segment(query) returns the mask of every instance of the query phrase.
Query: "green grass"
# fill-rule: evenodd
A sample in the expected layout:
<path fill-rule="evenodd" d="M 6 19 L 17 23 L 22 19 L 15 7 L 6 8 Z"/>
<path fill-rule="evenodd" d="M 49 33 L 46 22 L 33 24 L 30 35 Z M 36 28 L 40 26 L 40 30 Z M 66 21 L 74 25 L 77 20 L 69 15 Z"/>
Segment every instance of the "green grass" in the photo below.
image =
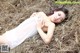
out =
<path fill-rule="evenodd" d="M 68 1 L 55 1 L 55 4 L 80 4 L 80 2 L 78 2 L 72 1 L 74 2 Z"/>

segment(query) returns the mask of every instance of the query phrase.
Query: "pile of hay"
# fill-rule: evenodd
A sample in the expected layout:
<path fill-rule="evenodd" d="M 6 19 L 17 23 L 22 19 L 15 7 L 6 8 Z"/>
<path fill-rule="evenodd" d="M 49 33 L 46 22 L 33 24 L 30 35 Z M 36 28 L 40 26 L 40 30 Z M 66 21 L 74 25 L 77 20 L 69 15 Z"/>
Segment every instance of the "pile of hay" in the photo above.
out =
<path fill-rule="evenodd" d="M 80 48 L 80 11 L 79 13 L 80 9 L 80 5 L 65 5 L 65 7 L 69 9 L 69 17 L 67 21 L 66 19 L 66 22 L 61 24 L 57 26 L 56 27 L 54 34 L 54 36 L 50 44 L 49 45 L 45 45 L 44 43 L 38 34 L 37 35 L 39 36 L 35 36 L 25 40 L 24 42 L 15 48 L 10 51 L 10 53 L 79 53 L 80 51 L 79 52 Z M 46 13 L 50 12 L 50 8 L 51 8 L 53 7 L 51 6 L 56 7 L 55 3 L 53 6 L 52 2 L 53 4 L 52 0 L 46 0 L 48 1 L 44 0 L 0 0 L 0 34 L 3 35 L 1 34 L 5 33 L 5 31 L 11 30 L 13 28 L 17 26 L 23 21 L 28 18 L 29 18 L 30 15 L 34 12 L 38 11 L 42 11 Z M 62 5 L 57 5 L 60 6 Z"/>

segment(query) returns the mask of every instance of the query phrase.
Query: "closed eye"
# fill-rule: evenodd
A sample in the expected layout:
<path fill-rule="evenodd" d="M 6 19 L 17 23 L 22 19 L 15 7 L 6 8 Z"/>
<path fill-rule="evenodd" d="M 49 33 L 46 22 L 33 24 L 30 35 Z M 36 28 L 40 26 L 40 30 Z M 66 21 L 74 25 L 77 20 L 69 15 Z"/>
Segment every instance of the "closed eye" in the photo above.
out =
<path fill-rule="evenodd" d="M 59 14 L 58 12 L 58 16 L 61 16 L 60 12 Z"/>

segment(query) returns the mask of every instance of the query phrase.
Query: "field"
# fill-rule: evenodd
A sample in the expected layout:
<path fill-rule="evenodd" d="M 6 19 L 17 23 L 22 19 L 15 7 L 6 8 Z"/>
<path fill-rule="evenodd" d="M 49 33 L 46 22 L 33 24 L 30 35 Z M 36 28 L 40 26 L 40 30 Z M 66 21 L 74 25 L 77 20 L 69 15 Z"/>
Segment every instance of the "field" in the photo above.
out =
<path fill-rule="evenodd" d="M 11 52 L 8 53 L 80 53 L 80 4 L 77 4 L 73 5 L 75 4 L 67 5 L 69 4 L 65 5 L 65 9 L 66 7 L 69 11 L 69 14 L 68 19 L 64 22 L 58 25 L 56 25 L 56 29 L 55 30 L 54 35 L 50 44 L 49 45 L 45 45 L 45 44 L 39 35 L 40 34 L 36 34 L 35 36 L 25 40 L 24 42 L 15 48 L 9 51 Z M 1 35 L 7 31 L 12 29 L 16 27 L 23 21 L 28 18 L 29 18 L 29 17 L 33 12 L 38 11 L 42 11 L 46 13 L 50 12 L 52 10 L 49 8 L 54 8 L 58 6 L 59 7 L 63 6 L 61 5 L 56 5 L 54 2 L 54 0 L 0 0 L 0 35 Z"/>

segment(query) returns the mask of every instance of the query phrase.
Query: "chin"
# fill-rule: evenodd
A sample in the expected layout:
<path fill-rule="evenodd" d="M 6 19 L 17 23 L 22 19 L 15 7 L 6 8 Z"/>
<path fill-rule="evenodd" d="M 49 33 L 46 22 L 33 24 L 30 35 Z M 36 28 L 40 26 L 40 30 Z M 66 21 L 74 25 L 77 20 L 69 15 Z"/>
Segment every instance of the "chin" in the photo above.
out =
<path fill-rule="evenodd" d="M 57 24 L 62 22 L 55 22 L 53 23 L 57 23 Z"/>
<path fill-rule="evenodd" d="M 51 21 L 54 23 L 62 23 L 59 21 Z"/>

